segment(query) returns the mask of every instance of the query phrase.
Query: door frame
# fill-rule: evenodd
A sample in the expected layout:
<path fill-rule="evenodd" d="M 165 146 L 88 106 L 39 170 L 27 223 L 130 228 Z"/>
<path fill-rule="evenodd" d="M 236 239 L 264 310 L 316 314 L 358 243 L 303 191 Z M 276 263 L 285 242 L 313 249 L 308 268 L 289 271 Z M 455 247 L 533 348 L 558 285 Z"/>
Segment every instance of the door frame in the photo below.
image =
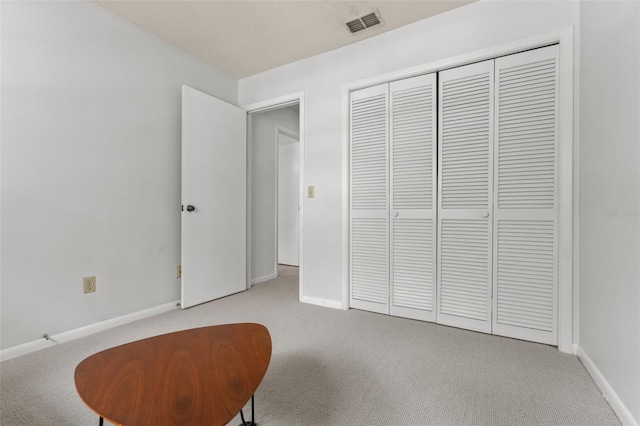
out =
<path fill-rule="evenodd" d="M 574 26 L 480 50 L 474 51 L 411 68 L 393 72 L 342 85 L 342 227 L 342 297 L 341 304 L 343 309 L 349 309 L 349 267 L 350 201 L 349 109 L 350 92 L 384 83 L 448 69 L 468 64 L 558 43 L 560 64 L 559 81 L 559 115 L 560 119 L 559 134 L 559 160 L 558 276 L 558 350 L 567 353 L 576 353 L 579 333 L 578 322 L 578 300 L 579 296 L 577 246 L 578 213 L 576 208 L 578 199 L 578 158 L 577 139 L 579 119 L 574 108 L 574 91 L 579 81 L 577 66 L 574 65 Z"/>
<path fill-rule="evenodd" d="M 277 275 L 279 243 L 279 205 L 280 195 L 279 188 L 280 146 L 279 139 L 280 135 L 287 136 L 300 142 L 300 133 L 293 130 L 279 124 L 277 124 L 275 132 L 275 142 L 276 146 L 275 149 L 275 180 L 276 184 L 275 199 L 275 239 L 275 263 L 274 267 Z M 300 207 L 301 201 L 299 201 L 299 215 L 301 209 Z M 301 250 L 299 246 L 297 250 Z M 298 219 L 300 222 L 300 217 Z"/>
<path fill-rule="evenodd" d="M 251 167 L 252 153 L 250 141 L 252 140 L 252 115 L 258 113 L 277 109 L 297 104 L 299 105 L 299 133 L 298 137 L 300 145 L 300 178 L 299 187 L 300 205 L 299 218 L 300 222 L 299 229 L 299 301 L 303 301 L 304 289 L 304 243 L 304 223 L 305 201 L 304 195 L 305 181 L 304 165 L 305 139 L 305 92 L 301 91 L 253 103 L 239 106 L 247 111 L 248 116 L 247 123 L 247 289 L 251 288 L 251 197 L 252 193 L 251 182 Z M 277 266 L 277 237 L 276 239 L 276 268 Z"/>

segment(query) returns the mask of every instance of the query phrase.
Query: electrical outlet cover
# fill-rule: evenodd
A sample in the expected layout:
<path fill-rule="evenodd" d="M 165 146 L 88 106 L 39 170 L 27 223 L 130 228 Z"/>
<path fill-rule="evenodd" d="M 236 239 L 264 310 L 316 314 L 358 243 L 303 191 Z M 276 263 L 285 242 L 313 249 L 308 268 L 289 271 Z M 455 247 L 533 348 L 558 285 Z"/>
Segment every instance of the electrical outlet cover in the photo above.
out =
<path fill-rule="evenodd" d="M 95 275 L 90 277 L 84 277 L 83 280 L 83 290 L 85 294 L 88 293 L 95 292 L 96 290 L 96 279 Z"/>

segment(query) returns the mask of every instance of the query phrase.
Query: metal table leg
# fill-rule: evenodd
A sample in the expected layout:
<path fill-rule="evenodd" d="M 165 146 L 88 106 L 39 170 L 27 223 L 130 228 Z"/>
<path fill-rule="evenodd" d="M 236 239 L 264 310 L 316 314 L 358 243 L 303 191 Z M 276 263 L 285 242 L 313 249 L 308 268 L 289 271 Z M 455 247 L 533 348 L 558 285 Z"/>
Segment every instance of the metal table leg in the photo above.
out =
<path fill-rule="evenodd" d="M 249 422 L 245 421 L 244 415 L 243 413 L 243 409 L 240 410 L 240 412 L 242 423 L 238 426 L 259 426 L 255 423 L 254 419 L 254 415 L 255 411 L 254 406 L 254 395 L 252 395 L 251 400 L 251 421 Z"/>

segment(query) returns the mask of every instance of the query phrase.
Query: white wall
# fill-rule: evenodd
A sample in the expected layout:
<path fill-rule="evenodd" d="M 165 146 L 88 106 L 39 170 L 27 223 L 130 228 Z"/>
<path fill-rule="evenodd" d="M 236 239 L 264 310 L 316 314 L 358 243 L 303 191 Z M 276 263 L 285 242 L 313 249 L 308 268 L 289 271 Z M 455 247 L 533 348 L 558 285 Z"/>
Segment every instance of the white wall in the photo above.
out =
<path fill-rule="evenodd" d="M 634 214 L 640 207 L 640 146 L 639 75 L 640 35 L 639 2 L 614 2 L 480 1 L 361 42 L 250 77 L 239 81 L 239 104 L 249 104 L 301 91 L 305 91 L 305 185 L 316 185 L 316 198 L 304 200 L 304 229 L 305 277 L 303 298 L 326 300 L 339 305 L 342 301 L 342 160 L 342 87 L 347 84 L 572 26 L 576 28 L 576 57 L 580 84 L 574 107 L 579 110 L 580 138 L 575 147 L 580 154 L 578 163 L 579 207 L 579 281 L 574 290 L 579 296 L 579 339 L 574 335 L 575 342 L 588 355 L 619 403 L 612 402 L 619 416 L 627 413 L 640 423 L 640 219 Z"/>
<path fill-rule="evenodd" d="M 640 220 L 638 213 L 640 206 L 640 2 L 593 2 L 581 2 L 580 17 L 581 21 L 580 178 L 580 264 L 580 346 L 639 424 L 640 420 Z"/>
<path fill-rule="evenodd" d="M 280 125 L 298 133 L 299 125 L 299 113 L 291 108 L 282 108 L 274 110 L 251 115 L 251 139 L 250 143 L 251 159 L 251 249 L 251 281 L 254 283 L 273 278 L 277 275 L 276 264 L 276 213 L 277 151 L 276 126 Z"/>
<path fill-rule="evenodd" d="M 173 270 L 180 260 L 180 126 L 181 84 L 186 84 L 235 104 L 238 82 L 90 2 L 2 2 L 1 95 L 2 99 L 1 220 L 1 349 L 40 339 L 43 333 L 56 334 L 179 299 L 179 283 Z M 82 277 L 96 275 L 97 292 L 85 296 L 82 292 Z"/>
<path fill-rule="evenodd" d="M 579 2 L 520 2 L 480 1 L 363 41 L 244 79 L 239 81 L 239 104 L 244 105 L 301 91 L 305 91 L 305 185 L 315 185 L 315 199 L 304 198 L 304 297 L 329 301 L 334 305 L 343 303 L 342 278 L 342 159 L 342 91 L 343 85 L 368 78 L 441 60 L 579 24 Z"/>
<path fill-rule="evenodd" d="M 640 206 L 640 83 L 640 15 L 638 2 L 515 2 L 481 1 L 346 47 L 281 67 L 243 80 L 239 83 L 89 2 L 1 2 L 2 46 L 2 95 L 0 232 L 1 349 L 38 339 L 44 332 L 54 334 L 179 299 L 179 281 L 174 278 L 174 266 L 179 262 L 180 84 L 187 84 L 233 103 L 248 104 L 304 90 L 306 103 L 305 184 L 316 186 L 316 199 L 305 199 L 305 297 L 341 302 L 342 122 L 342 88 L 345 84 L 571 26 L 579 27 L 581 64 L 579 194 L 580 345 L 636 421 L 640 423 L 640 243 L 640 220 L 634 213 Z M 86 296 L 81 293 L 81 277 L 96 274 L 98 292 Z M 268 192 L 254 191 L 267 202 L 276 200 Z M 252 157 L 275 162 L 275 153 Z M 275 176 L 275 170 L 263 164 L 266 175 Z M 254 210 L 264 201 L 255 199 Z M 276 245 L 265 239 L 265 247 Z"/>

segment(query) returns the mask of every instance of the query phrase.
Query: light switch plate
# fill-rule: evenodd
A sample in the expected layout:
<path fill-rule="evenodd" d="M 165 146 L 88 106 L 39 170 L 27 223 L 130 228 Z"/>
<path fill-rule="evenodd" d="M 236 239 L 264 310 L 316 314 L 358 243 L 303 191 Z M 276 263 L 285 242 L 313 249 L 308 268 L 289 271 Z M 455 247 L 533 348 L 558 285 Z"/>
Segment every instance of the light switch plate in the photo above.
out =
<path fill-rule="evenodd" d="M 308 198 L 314 198 L 315 196 L 315 187 L 313 186 L 308 186 Z"/>

